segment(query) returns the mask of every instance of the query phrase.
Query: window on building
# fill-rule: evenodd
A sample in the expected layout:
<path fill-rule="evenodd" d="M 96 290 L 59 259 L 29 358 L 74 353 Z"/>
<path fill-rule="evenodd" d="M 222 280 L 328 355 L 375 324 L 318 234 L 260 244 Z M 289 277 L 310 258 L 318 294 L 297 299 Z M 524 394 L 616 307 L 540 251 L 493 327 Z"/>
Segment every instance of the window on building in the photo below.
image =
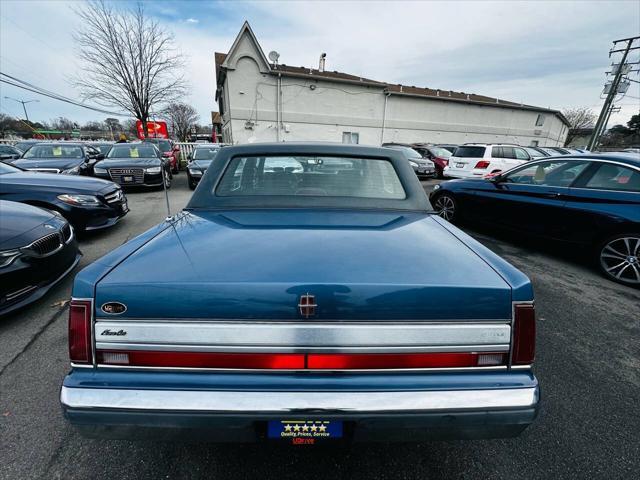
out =
<path fill-rule="evenodd" d="M 357 132 L 343 132 L 342 137 L 342 143 L 349 144 L 359 144 L 359 133 Z"/>
<path fill-rule="evenodd" d="M 543 126 L 544 124 L 545 119 L 545 115 L 541 114 L 540 113 L 537 117 L 536 122 L 536 126 Z"/>
<path fill-rule="evenodd" d="M 532 140 L 530 144 L 530 146 L 535 147 L 539 146 L 539 141 L 537 140 Z"/>

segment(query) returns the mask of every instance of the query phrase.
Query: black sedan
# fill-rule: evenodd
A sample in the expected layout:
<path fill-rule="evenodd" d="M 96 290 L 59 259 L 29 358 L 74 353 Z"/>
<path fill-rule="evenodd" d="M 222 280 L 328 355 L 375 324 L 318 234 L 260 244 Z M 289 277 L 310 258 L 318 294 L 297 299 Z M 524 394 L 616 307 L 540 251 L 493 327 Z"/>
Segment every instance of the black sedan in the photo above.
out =
<path fill-rule="evenodd" d="M 34 145 L 25 152 L 20 159 L 12 162 L 12 164 L 26 170 L 50 173 L 60 173 L 76 175 L 91 175 L 93 164 L 105 157 L 97 150 L 81 143 L 65 142 L 56 142 L 54 143 L 39 143 Z"/>
<path fill-rule="evenodd" d="M 0 161 L 4 161 L 10 163 L 15 160 L 21 157 L 23 153 L 22 151 L 15 147 L 7 144 L 0 144 Z"/>
<path fill-rule="evenodd" d="M 81 256 L 75 237 L 73 229 L 65 219 L 58 213 L 19 203 L 0 200 L 0 210 L 2 214 L 2 228 L 0 228 L 0 315 L 6 314 L 40 298 L 54 285 L 72 270 L 77 264 Z"/>
<path fill-rule="evenodd" d="M 162 187 L 164 178 L 164 186 L 170 189 L 172 177 L 169 161 L 162 157 L 157 147 L 149 143 L 123 143 L 114 145 L 108 153 L 107 158 L 94 164 L 94 175 L 99 178 L 110 179 L 122 186 L 149 186 Z"/>
<path fill-rule="evenodd" d="M 489 179 L 469 179 L 448 181 L 436 186 L 430 196 L 431 204 L 439 215 L 452 222 L 465 219 L 514 230 L 527 237 L 536 237 L 561 241 L 586 246 L 591 250 L 594 262 L 609 279 L 633 286 L 640 286 L 640 156 L 605 154 L 600 155 L 586 154 L 578 156 L 565 156 L 532 161 Z"/>
<path fill-rule="evenodd" d="M 194 190 L 208 167 L 217 154 L 221 147 L 219 144 L 200 144 L 195 147 L 193 152 L 189 157 L 187 166 L 188 184 L 190 189 Z"/>
<path fill-rule="evenodd" d="M 113 225 L 123 217 L 128 211 L 127 200 L 120 187 L 112 182 L 94 178 L 30 172 L 0 162 L 0 199 L 14 201 L 39 206 L 61 213 L 74 227 L 78 231 L 102 229 Z"/>

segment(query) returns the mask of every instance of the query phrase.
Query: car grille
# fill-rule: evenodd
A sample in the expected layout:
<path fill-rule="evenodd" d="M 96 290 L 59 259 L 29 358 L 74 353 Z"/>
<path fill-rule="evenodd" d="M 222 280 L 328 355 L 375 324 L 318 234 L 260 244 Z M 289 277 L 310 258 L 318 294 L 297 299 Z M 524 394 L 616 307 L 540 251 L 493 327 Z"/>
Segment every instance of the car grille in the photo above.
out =
<path fill-rule="evenodd" d="M 126 184 L 140 184 L 144 183 L 144 170 L 141 168 L 121 169 L 123 168 L 112 168 L 108 170 L 110 176 L 113 181 L 119 184 L 124 184 L 124 176 L 132 176 L 134 180 L 133 182 L 126 182 Z"/>
<path fill-rule="evenodd" d="M 59 250 L 63 244 L 61 232 L 55 232 L 40 238 L 25 248 L 28 252 L 34 256 L 41 257 L 47 256 Z"/>
<path fill-rule="evenodd" d="M 73 233 L 73 232 L 71 227 L 69 223 L 65 224 L 61 230 L 62 237 L 64 242 L 67 243 L 72 239 Z"/>
<path fill-rule="evenodd" d="M 118 189 L 115 190 L 104 195 L 105 200 L 107 203 L 112 205 L 121 203 L 123 199 L 123 195 L 122 190 L 118 188 Z"/>

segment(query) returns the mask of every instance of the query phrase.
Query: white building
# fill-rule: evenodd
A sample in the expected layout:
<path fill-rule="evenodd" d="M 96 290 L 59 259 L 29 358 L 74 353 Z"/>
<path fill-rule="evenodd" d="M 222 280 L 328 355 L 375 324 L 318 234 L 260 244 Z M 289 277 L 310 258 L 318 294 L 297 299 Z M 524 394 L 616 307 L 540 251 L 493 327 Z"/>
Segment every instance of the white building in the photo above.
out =
<path fill-rule="evenodd" d="M 379 145 L 384 142 L 399 142 L 459 143 L 474 142 L 550 146 L 563 145 L 570 125 L 559 111 L 515 103 L 478 95 L 385 83 L 342 73 L 302 67 L 293 67 L 268 61 L 249 24 L 245 22 L 228 53 L 215 53 L 217 85 L 216 98 L 222 118 L 222 134 L 225 142 L 240 143 L 274 141 L 332 141 Z"/>

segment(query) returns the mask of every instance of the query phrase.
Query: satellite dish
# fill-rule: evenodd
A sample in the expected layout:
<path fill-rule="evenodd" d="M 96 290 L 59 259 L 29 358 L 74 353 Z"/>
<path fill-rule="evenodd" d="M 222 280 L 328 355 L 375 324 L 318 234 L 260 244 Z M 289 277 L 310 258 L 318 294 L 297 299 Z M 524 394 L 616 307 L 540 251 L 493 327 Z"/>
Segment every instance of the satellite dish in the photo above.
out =
<path fill-rule="evenodd" d="M 271 51 L 270 53 L 269 51 L 268 57 L 272 62 L 277 63 L 278 60 L 280 55 L 277 51 Z"/>

